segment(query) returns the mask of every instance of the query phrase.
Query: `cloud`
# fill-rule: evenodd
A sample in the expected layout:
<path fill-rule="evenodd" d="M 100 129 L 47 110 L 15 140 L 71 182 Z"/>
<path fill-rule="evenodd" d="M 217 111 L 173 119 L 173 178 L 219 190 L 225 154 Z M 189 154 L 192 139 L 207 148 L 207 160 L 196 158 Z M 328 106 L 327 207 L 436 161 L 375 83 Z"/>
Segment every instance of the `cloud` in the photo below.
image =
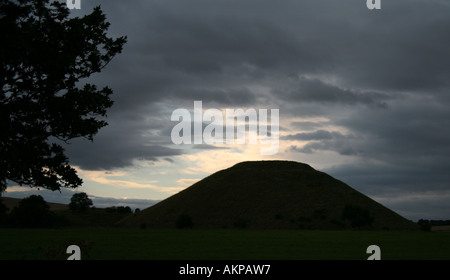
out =
<path fill-rule="evenodd" d="M 304 141 L 311 140 L 320 140 L 331 139 L 334 137 L 340 137 L 344 136 L 341 133 L 337 132 L 331 132 L 323 130 L 317 130 L 317 131 L 305 133 L 299 133 L 292 135 L 288 135 L 281 137 L 281 139 L 286 140 L 306 140 Z"/>
<path fill-rule="evenodd" d="M 128 121 L 124 124 L 120 123 L 115 123 L 113 119 L 109 126 L 103 128 L 94 138 L 93 143 L 84 139 L 78 139 L 70 140 L 71 144 L 66 146 L 67 153 L 73 165 L 77 165 L 86 170 L 110 170 L 123 167 L 132 166 L 135 160 L 157 161 L 162 158 L 181 154 L 181 150 L 167 146 L 167 141 L 161 135 L 152 135 L 153 130 L 159 130 L 150 124 L 146 127 L 147 121 L 135 121 L 137 122 Z"/>
<path fill-rule="evenodd" d="M 389 98 L 387 94 L 379 93 L 371 91 L 364 91 L 357 89 L 345 89 L 335 85 L 329 84 L 317 78 L 309 78 L 301 77 L 290 83 L 289 87 L 277 90 L 278 96 L 280 96 L 291 102 L 315 102 L 325 104 L 359 105 L 358 104 L 383 108 L 387 107 L 386 100 Z"/>
<path fill-rule="evenodd" d="M 419 192 L 415 192 L 400 196 L 392 197 L 388 195 L 381 195 L 375 196 L 372 198 L 402 215 L 416 221 L 425 217 L 436 220 L 447 220 L 450 213 L 447 206 L 450 198 L 450 191 L 445 191 L 437 193 L 433 191 L 423 191 Z"/>
<path fill-rule="evenodd" d="M 126 206 L 130 207 L 133 211 L 138 208 L 141 210 L 145 209 L 159 202 L 159 200 L 139 199 L 129 198 L 123 197 L 125 198 L 114 198 L 108 197 L 92 196 L 93 195 L 89 196 L 93 202 L 94 206 L 98 208 L 105 208 L 113 206 Z"/>
<path fill-rule="evenodd" d="M 205 108 L 280 108 L 283 155 L 299 162 L 307 158 L 325 164 L 328 170 L 366 193 L 380 198 L 386 193 L 400 197 L 414 191 L 419 196 L 413 203 L 419 203 L 420 194 L 425 192 L 443 193 L 448 190 L 450 142 L 449 122 L 450 90 L 450 39 L 448 33 L 450 6 L 446 1 L 414 1 L 406 0 L 384 1 L 382 11 L 369 11 L 361 0 L 339 1 L 326 0 L 308 1 L 229 0 L 141 1 L 126 4 L 120 1 L 85 1 L 83 9 L 101 3 L 111 24 L 111 34 L 115 36 L 128 35 L 128 42 L 123 51 L 103 71 L 90 79 L 93 83 L 110 86 L 114 91 L 115 104 L 108 113 L 109 126 L 102 129 L 92 143 L 76 139 L 67 148 L 71 163 L 87 170 L 113 170 L 134 167 L 138 161 L 165 161 L 184 175 L 173 180 L 181 180 L 186 173 L 206 175 L 240 161 L 261 158 L 250 146 L 231 146 L 227 149 L 210 149 L 206 146 L 177 147 L 171 144 L 170 131 L 174 124 L 169 117 L 175 108 L 191 108 L 194 100 L 203 100 Z M 131 186 L 115 178 L 102 176 L 105 183 L 124 188 Z M 412 204 L 391 200 L 397 205 L 412 214 Z M 145 186 L 149 179 L 136 180 Z M 175 170 L 167 176 L 180 176 Z M 431 201 L 426 195 L 423 201 Z"/>
<path fill-rule="evenodd" d="M 323 127 L 325 124 L 321 122 L 305 121 L 294 121 L 289 125 L 295 130 L 306 130 L 310 131 Z"/>
<path fill-rule="evenodd" d="M 194 145 L 193 148 L 194 149 L 208 150 L 217 149 L 231 149 L 228 147 L 222 147 L 214 146 L 206 144 L 200 144 L 198 145 Z"/>
<path fill-rule="evenodd" d="M 364 105 L 378 107 L 386 107 L 388 98 L 385 93 L 356 86 L 340 85 L 318 78 L 332 74 L 347 85 L 352 75 L 345 70 L 349 67 L 365 67 L 363 72 L 369 75 L 376 69 L 359 63 L 354 57 L 366 56 L 371 50 L 358 48 L 360 39 L 352 35 L 359 32 L 370 44 L 377 39 L 370 36 L 373 31 L 373 21 L 359 18 L 360 22 L 354 23 L 353 15 L 367 9 L 358 2 L 337 4 L 329 1 L 319 1 L 315 3 L 289 1 L 282 4 L 265 1 L 250 1 L 244 4 L 240 1 L 194 1 L 187 3 L 181 1 L 159 2 L 136 1 L 131 5 L 111 1 L 102 4 L 111 22 L 111 33 L 116 36 L 127 35 L 129 40 L 123 52 L 114 59 L 103 72 L 94 76 L 93 81 L 110 86 L 115 92 L 113 96 L 115 103 L 108 116 L 109 126 L 102 129 L 93 143 L 75 140 L 67 149 L 73 164 L 92 170 L 111 169 L 132 166 L 134 161 L 140 159 L 154 161 L 183 153 L 172 146 L 169 137 L 163 137 L 165 132 L 171 125 L 168 120 L 171 114 L 157 105 L 163 104 L 174 109 L 199 100 L 222 107 L 234 107 L 267 105 L 268 100 L 282 105 L 309 102 L 321 104 Z M 317 17 L 316 12 L 332 10 L 343 16 L 330 15 Z M 267 87 L 267 92 L 252 90 L 256 85 Z M 344 54 L 352 54 L 351 59 L 341 61 Z M 84 8 L 87 12 L 93 3 L 87 3 Z M 159 135 L 149 134 L 149 130 Z M 293 80 L 287 77 L 300 77 Z M 366 28 L 369 32 L 361 32 Z"/>
<path fill-rule="evenodd" d="M 133 181 L 129 179 L 114 179 L 114 177 L 122 177 L 126 175 L 125 173 L 115 173 L 99 171 L 80 170 L 78 171 L 84 179 L 97 183 L 114 187 L 130 189 L 144 189 L 155 190 L 169 194 L 173 194 L 184 189 L 181 187 L 169 187 L 167 186 L 163 187 L 159 186 L 153 182 L 139 182 Z"/>
<path fill-rule="evenodd" d="M 318 130 L 313 132 L 299 133 L 291 135 L 286 135 L 281 137 L 282 140 L 299 141 L 306 141 L 308 142 L 301 147 L 294 145 L 288 146 L 288 152 L 294 152 L 305 153 L 310 154 L 319 151 L 324 151 L 328 150 L 335 151 L 342 155 L 355 155 L 358 153 L 352 145 L 356 137 L 352 135 L 345 135 L 339 132 L 322 130 Z"/>
<path fill-rule="evenodd" d="M 190 186 L 197 182 L 201 180 L 202 179 L 181 179 L 177 180 L 178 183 L 189 187 Z"/>
<path fill-rule="evenodd" d="M 420 95 L 406 95 L 401 100 L 391 103 L 391 108 L 381 113 L 376 113 L 369 111 L 362 111 L 355 114 L 350 114 L 348 117 L 337 122 L 337 124 L 347 128 L 356 135 L 362 135 L 364 138 L 364 155 L 371 158 L 407 166 L 420 163 L 425 166 L 429 167 L 434 166 L 439 169 L 440 166 L 449 166 L 448 161 L 444 159 L 450 151 L 450 147 L 448 144 L 450 140 L 450 132 L 444 127 L 447 127 L 450 114 L 446 108 L 448 104 L 441 103 L 432 95 L 424 97 Z"/>

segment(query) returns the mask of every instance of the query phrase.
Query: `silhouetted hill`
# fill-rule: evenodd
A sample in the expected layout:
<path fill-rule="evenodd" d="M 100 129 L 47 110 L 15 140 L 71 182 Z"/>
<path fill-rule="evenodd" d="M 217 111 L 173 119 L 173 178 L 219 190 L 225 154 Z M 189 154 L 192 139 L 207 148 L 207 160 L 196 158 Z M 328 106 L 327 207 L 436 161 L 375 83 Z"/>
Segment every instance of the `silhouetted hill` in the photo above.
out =
<path fill-rule="evenodd" d="M 188 227 L 201 228 L 237 228 L 270 229 L 347 229 L 355 228 L 364 229 L 417 230 L 417 225 L 411 222 L 340 181 L 303 163 L 287 161 L 257 161 L 239 163 L 230 168 L 215 173 L 196 183 L 190 187 L 144 210 L 121 221 L 121 225 L 131 227 L 162 228 Z"/>

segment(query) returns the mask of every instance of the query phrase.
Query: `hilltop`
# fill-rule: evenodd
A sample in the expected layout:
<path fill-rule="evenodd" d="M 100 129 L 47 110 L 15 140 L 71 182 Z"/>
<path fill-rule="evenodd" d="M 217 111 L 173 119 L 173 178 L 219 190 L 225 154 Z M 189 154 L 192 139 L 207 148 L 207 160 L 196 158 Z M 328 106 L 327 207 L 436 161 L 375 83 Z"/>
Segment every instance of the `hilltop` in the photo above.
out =
<path fill-rule="evenodd" d="M 417 225 L 340 181 L 303 163 L 288 161 L 254 161 L 240 163 L 211 175 L 180 192 L 136 214 L 123 219 L 118 224 L 125 227 L 158 228 L 193 227 L 198 228 L 239 228 L 262 229 L 356 229 L 379 230 L 417 230 Z"/>

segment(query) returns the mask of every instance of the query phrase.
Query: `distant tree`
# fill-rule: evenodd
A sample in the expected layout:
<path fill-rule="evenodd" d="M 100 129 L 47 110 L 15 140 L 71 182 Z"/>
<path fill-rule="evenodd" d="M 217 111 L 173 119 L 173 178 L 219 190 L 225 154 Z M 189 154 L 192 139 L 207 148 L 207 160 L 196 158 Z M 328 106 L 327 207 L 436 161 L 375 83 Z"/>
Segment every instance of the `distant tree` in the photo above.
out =
<path fill-rule="evenodd" d="M 23 227 L 44 227 L 51 226 L 54 220 L 52 213 L 49 209 L 49 207 L 41 195 L 32 195 L 23 199 L 19 202 L 18 206 L 13 209 L 10 215 L 10 219 L 12 224 L 16 226 Z"/>
<path fill-rule="evenodd" d="M 117 210 L 116 206 L 109 206 L 111 207 L 107 207 L 105 208 L 106 212 L 111 213 L 115 213 Z"/>
<path fill-rule="evenodd" d="M 428 220 L 420 219 L 417 223 L 422 231 L 431 231 L 432 223 Z"/>
<path fill-rule="evenodd" d="M 192 217 L 186 214 L 181 214 L 178 218 L 176 222 L 176 228 L 180 229 L 191 228 L 194 226 L 193 222 Z"/>
<path fill-rule="evenodd" d="M 326 218 L 326 211 L 327 213 L 326 209 L 317 209 L 319 210 L 315 210 L 312 215 L 312 218 L 315 219 L 325 220 Z"/>
<path fill-rule="evenodd" d="M 93 204 L 92 200 L 88 198 L 88 196 L 86 193 L 82 192 L 81 193 L 77 193 L 72 196 L 71 198 L 71 202 L 69 203 L 69 207 L 72 211 L 79 212 L 84 212 L 88 210 Z"/>
<path fill-rule="evenodd" d="M 345 220 L 349 220 L 352 227 L 355 228 L 360 228 L 366 226 L 370 226 L 372 225 L 374 220 L 369 211 L 360 207 L 351 205 L 346 205 L 343 210 L 342 217 Z"/>
<path fill-rule="evenodd" d="M 117 208 L 117 212 L 120 213 L 132 213 L 132 211 L 130 207 L 128 206 L 118 206 Z"/>
<path fill-rule="evenodd" d="M 81 185 L 82 181 L 70 165 L 61 144 L 74 138 L 83 137 L 92 141 L 95 134 L 107 124 L 103 119 L 106 115 L 106 110 L 114 104 L 110 97 L 112 90 L 107 87 L 100 89 L 91 84 L 80 85 L 84 79 L 103 69 L 122 48 L 126 41 L 125 36 L 115 39 L 109 38 L 106 34 L 109 24 L 99 6 L 83 17 L 71 17 L 65 1 L 35 0 L 0 0 L 0 96 L 0 193 L 6 189 L 8 180 L 23 185 L 58 190 L 63 187 L 75 188 Z"/>
<path fill-rule="evenodd" d="M 111 206 L 106 208 L 106 211 L 110 213 L 132 213 L 132 211 L 130 207 L 128 206 Z"/>

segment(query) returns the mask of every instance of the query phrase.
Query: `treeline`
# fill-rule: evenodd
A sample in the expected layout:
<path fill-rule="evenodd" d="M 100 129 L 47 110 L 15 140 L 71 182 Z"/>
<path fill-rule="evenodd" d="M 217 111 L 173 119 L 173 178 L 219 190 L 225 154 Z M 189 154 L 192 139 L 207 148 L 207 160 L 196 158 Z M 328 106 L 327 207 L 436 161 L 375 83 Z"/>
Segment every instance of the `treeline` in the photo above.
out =
<path fill-rule="evenodd" d="M 128 206 L 111 206 L 113 207 L 109 207 L 105 208 L 106 212 L 111 213 L 123 213 L 127 214 L 127 213 L 131 214 L 132 213 L 132 209 Z M 140 211 L 138 207 L 135 211 L 138 212 Z"/>
<path fill-rule="evenodd" d="M 446 226 L 450 225 L 450 220 L 433 220 L 421 219 L 417 222 L 421 229 L 425 231 L 430 231 L 432 226 Z"/>
<path fill-rule="evenodd" d="M 94 226 L 103 226 L 114 223 L 116 217 L 119 218 L 132 213 L 130 206 L 114 206 L 103 209 L 98 209 L 94 207 L 92 202 L 88 197 L 86 193 L 78 193 L 73 195 L 68 206 L 68 210 L 64 210 L 55 212 L 51 211 L 49 206 L 42 196 L 38 195 L 32 195 L 19 201 L 18 205 L 12 209 L 8 209 L 3 203 L 0 196 L 0 227 L 31 228 L 66 227 L 85 225 Z"/>
<path fill-rule="evenodd" d="M 30 227 L 34 228 L 39 227 L 51 227 L 60 225 L 64 223 L 63 219 L 50 210 L 50 208 L 41 195 L 32 195 L 19 201 L 19 204 L 10 211 L 2 202 L 0 198 L 0 227 Z"/>

